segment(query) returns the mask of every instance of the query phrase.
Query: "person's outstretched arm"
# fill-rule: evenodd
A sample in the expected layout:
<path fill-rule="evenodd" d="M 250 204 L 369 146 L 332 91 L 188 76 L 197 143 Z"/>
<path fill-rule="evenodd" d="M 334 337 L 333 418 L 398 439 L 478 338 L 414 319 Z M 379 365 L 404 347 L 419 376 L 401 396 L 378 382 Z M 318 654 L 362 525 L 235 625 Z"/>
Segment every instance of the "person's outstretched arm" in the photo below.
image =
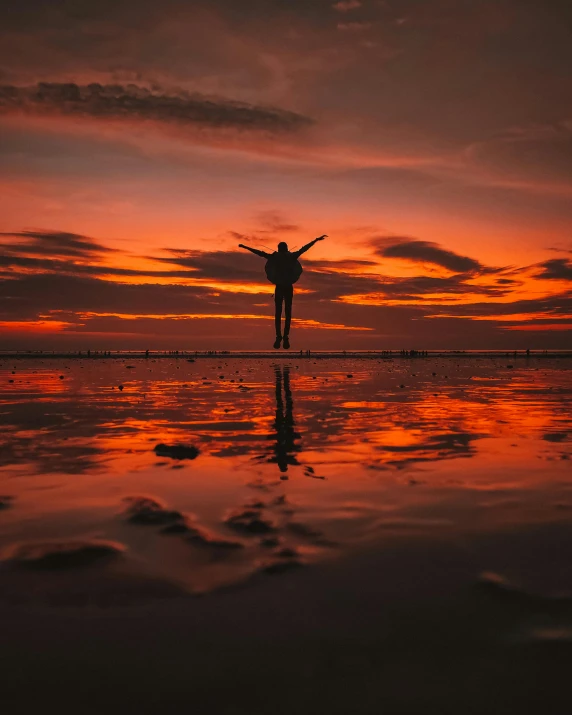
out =
<path fill-rule="evenodd" d="M 265 252 L 239 243 L 239 247 L 247 250 L 261 257 L 268 259 L 271 257 L 271 254 Z"/>
<path fill-rule="evenodd" d="M 326 236 L 328 235 L 322 235 L 305 245 L 301 248 L 293 253 L 293 255 L 297 258 L 301 255 L 307 251 L 312 247 L 313 247 L 316 242 L 323 240 L 328 237 Z"/>

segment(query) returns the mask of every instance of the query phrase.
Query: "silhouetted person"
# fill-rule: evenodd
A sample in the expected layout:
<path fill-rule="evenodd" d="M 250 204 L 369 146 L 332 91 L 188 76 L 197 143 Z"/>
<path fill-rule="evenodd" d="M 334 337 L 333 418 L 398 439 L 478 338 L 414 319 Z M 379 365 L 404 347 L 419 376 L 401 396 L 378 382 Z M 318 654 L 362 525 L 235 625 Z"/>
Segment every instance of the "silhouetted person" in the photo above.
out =
<path fill-rule="evenodd" d="M 289 338 L 293 293 L 293 284 L 300 278 L 303 269 L 298 260 L 300 256 L 312 247 L 315 243 L 324 239 L 328 235 L 322 235 L 296 251 L 290 252 L 286 243 L 281 241 L 278 245 L 278 250 L 271 254 L 242 244 L 238 246 L 268 260 L 265 269 L 268 280 L 276 286 L 274 295 L 275 301 L 275 319 L 276 337 L 274 348 L 279 350 L 282 339 L 285 350 L 290 348 Z M 284 333 L 282 334 L 281 326 L 282 308 L 283 303 L 285 308 L 285 314 Z"/>

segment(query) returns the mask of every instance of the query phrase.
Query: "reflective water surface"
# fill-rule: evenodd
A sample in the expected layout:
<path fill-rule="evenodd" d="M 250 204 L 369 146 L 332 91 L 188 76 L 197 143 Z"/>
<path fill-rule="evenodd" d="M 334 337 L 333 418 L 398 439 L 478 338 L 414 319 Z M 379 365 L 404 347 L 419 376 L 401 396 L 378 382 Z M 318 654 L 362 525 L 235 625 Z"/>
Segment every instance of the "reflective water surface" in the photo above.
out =
<path fill-rule="evenodd" d="M 570 484 L 572 371 L 568 360 L 487 358 L 353 359 L 316 359 L 281 357 L 274 360 L 213 357 L 195 359 L 3 359 L 0 371 L 0 546 L 4 584 L 17 601 L 20 580 L 80 566 L 100 566 L 98 579 L 122 572 L 194 594 L 246 581 L 258 574 L 284 572 L 366 549 L 388 549 L 400 541 L 423 544 L 440 539 L 461 541 L 473 534 L 490 534 L 502 542 L 503 534 L 516 531 L 533 534 L 538 528 L 568 522 L 572 507 Z M 502 572 L 524 584 L 562 591 L 572 586 L 571 567 L 548 567 L 541 545 L 531 558 L 505 558 Z"/>

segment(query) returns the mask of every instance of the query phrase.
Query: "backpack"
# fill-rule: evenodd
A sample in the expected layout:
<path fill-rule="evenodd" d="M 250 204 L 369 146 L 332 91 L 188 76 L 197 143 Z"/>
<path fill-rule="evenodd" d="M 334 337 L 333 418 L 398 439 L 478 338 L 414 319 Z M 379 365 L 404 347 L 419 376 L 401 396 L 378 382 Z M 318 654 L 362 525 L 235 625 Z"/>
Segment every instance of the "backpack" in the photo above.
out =
<path fill-rule="evenodd" d="M 267 260 L 265 268 L 266 275 L 269 281 L 276 285 L 292 285 L 298 281 L 303 271 L 302 267 L 298 259 L 289 252 L 274 252 L 271 257 Z"/>

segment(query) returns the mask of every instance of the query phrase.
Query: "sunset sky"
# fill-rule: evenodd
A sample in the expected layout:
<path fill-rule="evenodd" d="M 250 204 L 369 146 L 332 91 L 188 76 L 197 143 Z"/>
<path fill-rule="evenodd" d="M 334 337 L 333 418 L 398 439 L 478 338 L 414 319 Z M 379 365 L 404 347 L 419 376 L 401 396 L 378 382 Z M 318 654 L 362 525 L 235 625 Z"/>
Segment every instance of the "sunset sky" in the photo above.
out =
<path fill-rule="evenodd" d="M 271 251 L 280 240 L 298 248 L 323 232 L 330 236 L 303 257 L 304 274 L 296 286 L 292 343 L 294 349 L 543 349 L 572 348 L 572 6 L 568 0 L 212 0 L 187 2 L 180 0 L 31 0 L 3 5 L 0 16 L 0 349 L 269 349 L 274 338 L 272 288 L 264 276 L 264 260 L 238 249 L 238 242 Z"/>

